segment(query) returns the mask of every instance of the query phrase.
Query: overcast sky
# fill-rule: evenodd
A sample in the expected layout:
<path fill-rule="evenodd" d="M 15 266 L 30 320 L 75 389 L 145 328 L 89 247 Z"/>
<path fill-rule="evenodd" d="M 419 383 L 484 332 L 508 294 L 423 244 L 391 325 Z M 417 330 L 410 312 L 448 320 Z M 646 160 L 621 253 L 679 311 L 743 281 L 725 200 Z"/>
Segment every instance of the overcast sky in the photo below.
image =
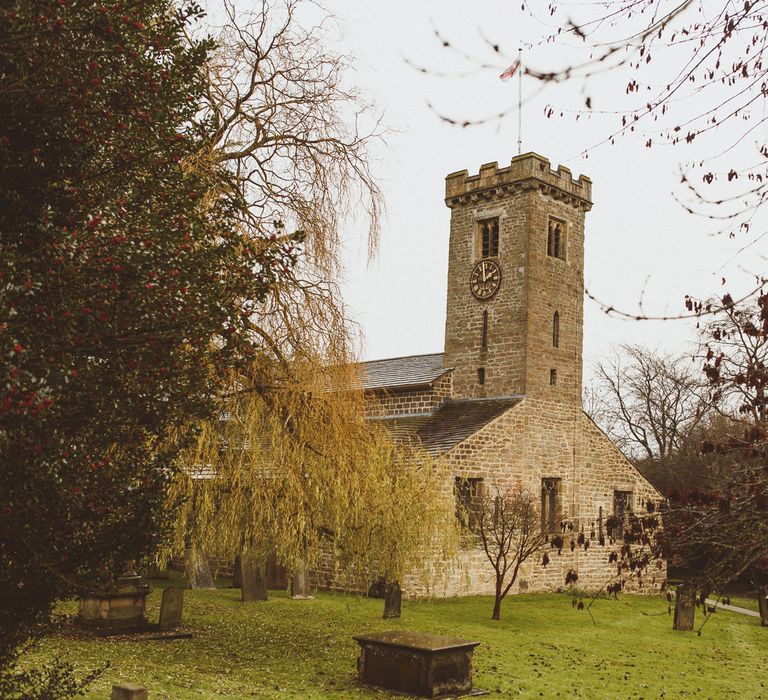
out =
<path fill-rule="evenodd" d="M 378 256 L 371 265 L 366 264 L 363 226 L 350 226 L 344 294 L 351 314 L 364 332 L 363 358 L 373 359 L 442 350 L 444 334 L 449 213 L 443 202 L 445 175 L 463 168 L 475 174 L 483 162 L 498 161 L 503 168 L 517 152 L 517 80 L 503 82 L 497 77 L 509 61 L 491 52 L 483 37 L 499 43 L 511 61 L 519 45 L 525 45 L 524 62 L 535 67 L 562 66 L 578 54 L 565 45 L 534 45 L 548 27 L 520 12 L 520 1 L 396 0 L 326 0 L 325 7 L 337 17 L 334 48 L 352 58 L 356 70 L 348 77 L 378 105 L 392 131 L 376 154 L 387 207 Z M 592 150 L 586 160 L 578 154 L 604 139 L 617 124 L 616 114 L 576 118 L 573 112 L 544 118 L 545 105 L 580 110 L 588 93 L 594 110 L 626 109 L 626 73 L 594 79 L 586 88 L 578 81 L 545 88 L 531 78 L 524 79 L 523 152 L 531 150 L 593 180 L 593 207 L 586 220 L 585 278 L 588 290 L 617 309 L 636 310 L 641 299 L 648 314 L 682 313 L 685 293 L 704 297 L 720 292 L 723 275 L 734 291 L 745 287 L 764 266 L 758 247 L 728 263 L 742 242 L 711 235 L 712 226 L 704 219 L 686 214 L 674 198 L 686 160 L 702 156 L 690 146 L 644 148 L 644 137 L 631 135 Z M 638 342 L 675 351 L 696 337 L 692 321 L 638 323 L 609 318 L 592 302 L 585 300 L 585 373 L 617 343 Z M 441 122 L 437 112 L 462 120 L 479 118 L 511 109 L 507 118 L 478 127 L 460 128 Z M 436 39 L 435 29 L 453 45 L 492 65 L 482 71 Z M 648 78 L 663 82 L 675 56 L 660 56 Z M 432 70 L 426 75 L 410 66 L 409 62 Z"/>

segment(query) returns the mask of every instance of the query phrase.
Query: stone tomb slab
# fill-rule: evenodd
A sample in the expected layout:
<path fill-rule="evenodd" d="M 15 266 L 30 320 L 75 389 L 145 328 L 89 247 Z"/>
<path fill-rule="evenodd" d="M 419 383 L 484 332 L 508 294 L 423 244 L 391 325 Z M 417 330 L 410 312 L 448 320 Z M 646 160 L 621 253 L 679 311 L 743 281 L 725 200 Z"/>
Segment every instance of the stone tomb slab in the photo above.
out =
<path fill-rule="evenodd" d="M 479 642 L 421 633 L 401 631 L 388 631 L 352 637 L 360 644 L 360 656 L 358 660 L 358 678 L 363 683 L 388 689 L 433 698 L 463 695 L 477 695 L 486 693 L 472 689 L 472 655 Z"/>

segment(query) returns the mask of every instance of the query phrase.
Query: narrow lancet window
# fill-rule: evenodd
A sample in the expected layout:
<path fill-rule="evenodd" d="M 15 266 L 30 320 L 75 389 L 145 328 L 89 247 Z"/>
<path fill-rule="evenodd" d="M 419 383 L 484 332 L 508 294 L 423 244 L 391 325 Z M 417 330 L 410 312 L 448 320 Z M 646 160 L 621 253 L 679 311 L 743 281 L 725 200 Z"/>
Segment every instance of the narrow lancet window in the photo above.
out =
<path fill-rule="evenodd" d="M 561 515 L 560 498 L 560 478 L 543 478 L 541 484 L 541 528 L 543 532 L 550 534 L 556 534 L 559 530 L 559 523 Z"/>
<path fill-rule="evenodd" d="M 554 348 L 559 348 L 559 312 L 556 310 L 553 316 L 552 327 L 552 344 Z"/>
<path fill-rule="evenodd" d="M 488 350 L 488 311 L 486 308 L 483 312 L 482 319 L 481 347 L 481 350 Z"/>

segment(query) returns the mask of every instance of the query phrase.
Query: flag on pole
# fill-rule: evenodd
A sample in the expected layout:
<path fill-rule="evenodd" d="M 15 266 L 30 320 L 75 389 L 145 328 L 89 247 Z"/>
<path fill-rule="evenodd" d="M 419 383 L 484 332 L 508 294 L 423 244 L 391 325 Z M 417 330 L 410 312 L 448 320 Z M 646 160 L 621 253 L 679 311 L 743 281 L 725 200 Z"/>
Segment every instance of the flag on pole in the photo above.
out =
<path fill-rule="evenodd" d="M 520 60 L 518 59 L 513 63 L 503 72 L 499 76 L 500 80 L 505 80 L 510 78 L 514 76 L 520 66 Z"/>

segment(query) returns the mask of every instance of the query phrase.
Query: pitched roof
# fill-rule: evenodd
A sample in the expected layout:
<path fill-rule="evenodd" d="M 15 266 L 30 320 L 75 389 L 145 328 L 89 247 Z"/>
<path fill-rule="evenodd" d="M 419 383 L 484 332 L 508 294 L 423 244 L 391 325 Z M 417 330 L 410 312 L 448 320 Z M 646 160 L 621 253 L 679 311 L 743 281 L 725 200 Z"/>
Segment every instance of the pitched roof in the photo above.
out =
<path fill-rule="evenodd" d="M 524 398 L 521 396 L 483 399 L 449 400 L 436 411 L 425 425 L 417 430 L 417 435 L 426 449 L 433 454 L 446 452 L 478 431 L 488 423 L 519 403 Z"/>
<path fill-rule="evenodd" d="M 408 414 L 396 416 L 388 416 L 370 419 L 381 421 L 386 427 L 388 431 L 396 441 L 412 439 L 417 436 L 418 432 L 432 420 L 433 414 L 426 413 L 420 414 Z"/>
<path fill-rule="evenodd" d="M 378 360 L 360 363 L 361 376 L 364 390 L 427 386 L 451 369 L 443 367 L 443 352 L 423 355 L 415 355 L 397 358 Z"/>

